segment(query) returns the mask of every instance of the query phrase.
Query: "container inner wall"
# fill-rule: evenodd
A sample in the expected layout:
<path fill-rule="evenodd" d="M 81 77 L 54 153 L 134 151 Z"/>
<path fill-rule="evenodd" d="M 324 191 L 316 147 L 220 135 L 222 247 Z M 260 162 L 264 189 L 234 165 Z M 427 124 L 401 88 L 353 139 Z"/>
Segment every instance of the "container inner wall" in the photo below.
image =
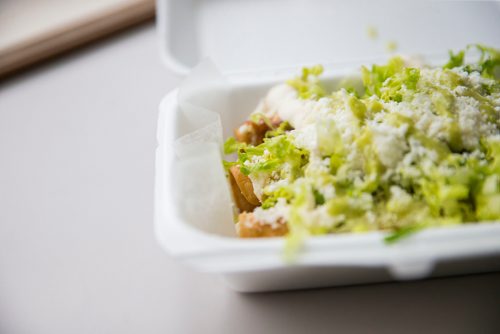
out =
<path fill-rule="evenodd" d="M 399 53 L 442 53 L 450 49 L 460 49 L 469 43 L 481 43 L 500 46 L 500 22 L 498 18 L 500 7 L 496 2 L 425 2 L 371 1 L 281 0 L 230 1 L 226 0 L 159 0 L 164 6 L 159 6 L 160 36 L 164 55 L 175 62 L 182 64 L 184 73 L 206 57 L 210 57 L 223 71 L 231 71 L 292 66 L 322 62 L 333 62 L 386 55 L 388 42 L 395 42 Z M 369 37 L 368 28 L 374 27 L 378 33 L 378 38 Z"/>

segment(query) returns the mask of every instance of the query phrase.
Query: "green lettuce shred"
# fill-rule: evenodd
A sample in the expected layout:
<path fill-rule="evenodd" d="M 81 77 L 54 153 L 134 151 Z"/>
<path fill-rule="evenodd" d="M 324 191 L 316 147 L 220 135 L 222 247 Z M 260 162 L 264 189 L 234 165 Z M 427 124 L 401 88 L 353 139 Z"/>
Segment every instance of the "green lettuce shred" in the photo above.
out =
<path fill-rule="evenodd" d="M 305 67 L 300 76 L 286 82 L 297 92 L 298 99 L 319 103 L 326 109 L 312 124 L 316 146 L 314 150 L 306 149 L 297 138 L 299 132 L 287 120 L 276 126 L 270 126 L 262 144 L 254 146 L 238 142 L 230 137 L 224 145 L 224 154 L 237 154 L 236 162 L 223 162 L 226 168 L 237 164 L 244 175 L 265 179 L 260 210 L 268 210 L 280 203 L 288 208 L 285 258 L 291 261 L 307 236 L 350 232 L 357 233 L 379 230 L 386 231 L 385 243 L 391 244 L 411 236 L 425 228 L 500 220 L 500 50 L 476 44 L 467 46 L 464 50 L 449 53 L 449 61 L 441 67 L 413 67 L 402 57 L 393 57 L 386 64 L 360 68 L 364 91 L 359 94 L 346 89 L 328 92 L 320 81 L 323 66 Z M 465 100 L 477 109 L 478 126 L 489 127 L 489 135 L 474 136 L 464 132 L 464 121 L 461 109 Z M 432 136 L 418 125 L 420 108 L 430 109 L 433 119 L 428 121 L 431 128 L 438 118 L 442 128 Z M 381 134 L 373 129 L 379 125 L 385 131 L 402 131 L 396 142 L 380 142 Z M 390 165 L 383 153 L 382 149 L 390 149 L 398 154 L 396 163 Z M 250 120 L 270 123 L 268 116 L 254 113 Z"/>
<path fill-rule="evenodd" d="M 326 95 L 325 91 L 319 82 L 319 77 L 323 72 L 323 66 L 318 65 L 311 67 L 304 67 L 302 70 L 302 75 L 286 82 L 298 91 L 298 96 L 302 99 L 318 99 Z"/>

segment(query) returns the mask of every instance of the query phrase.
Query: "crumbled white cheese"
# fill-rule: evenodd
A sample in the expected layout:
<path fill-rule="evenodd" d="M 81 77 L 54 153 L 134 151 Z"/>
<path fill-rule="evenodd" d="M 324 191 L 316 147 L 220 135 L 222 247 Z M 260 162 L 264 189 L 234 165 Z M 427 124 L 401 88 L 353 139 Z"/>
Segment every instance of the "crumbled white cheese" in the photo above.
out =
<path fill-rule="evenodd" d="M 282 120 L 287 121 L 295 128 L 299 128 L 299 122 L 307 112 L 307 108 L 306 107 L 307 101 L 299 99 L 296 90 L 292 87 L 286 84 L 281 84 L 272 88 L 264 100 L 264 105 L 266 108 L 268 114 L 277 114 Z"/>
<path fill-rule="evenodd" d="M 480 112 L 478 101 L 470 97 L 460 96 L 456 98 L 456 106 L 458 113 L 459 126 L 461 131 L 462 141 L 464 147 L 469 150 L 473 150 L 479 146 L 479 139 L 482 137 L 494 134 L 496 131 L 494 124 L 488 123 L 485 116 Z"/>
<path fill-rule="evenodd" d="M 261 112 L 270 115 L 278 115 L 281 120 L 289 122 L 294 129 L 301 129 L 315 122 L 318 114 L 325 110 L 329 110 L 329 98 L 322 98 L 317 101 L 311 100 L 304 100 L 299 98 L 295 89 L 287 84 L 281 84 L 272 88 L 267 95 L 254 112 L 255 113 Z"/>
<path fill-rule="evenodd" d="M 405 191 L 405 190 L 398 186 L 395 185 L 390 187 L 390 191 L 391 195 L 392 198 L 397 199 L 397 201 L 403 205 L 410 205 L 413 200 L 412 196 Z"/>
<path fill-rule="evenodd" d="M 356 135 L 358 135 L 359 129 L 359 121 L 350 109 L 347 104 L 348 97 L 348 93 L 343 89 L 339 92 L 344 104 L 342 108 L 337 108 L 332 112 L 331 118 L 335 123 L 341 134 L 343 142 L 348 145 L 352 144 Z"/>
<path fill-rule="evenodd" d="M 305 175 L 308 176 L 314 177 L 314 175 L 329 174 L 330 170 L 329 169 L 329 163 L 328 159 L 322 159 L 322 157 L 318 154 L 312 154 L 309 158 L 309 163 L 305 171 Z"/>
<path fill-rule="evenodd" d="M 424 158 L 428 158 L 432 161 L 437 161 L 438 157 L 437 153 L 435 151 L 426 149 L 421 142 L 414 138 L 409 137 L 408 143 L 410 148 L 410 150 L 404 157 L 402 161 L 403 166 L 406 167 L 412 166 L 412 165 L 417 163 L 419 160 L 423 160 Z"/>
<path fill-rule="evenodd" d="M 257 207 L 254 211 L 254 218 L 262 224 L 277 224 L 280 219 L 287 220 L 289 215 L 289 208 L 284 198 L 279 198 L 275 206 L 267 209 L 263 209 L 262 207 Z"/>
<path fill-rule="evenodd" d="M 409 125 L 405 124 L 398 128 L 389 125 L 384 123 L 369 122 L 368 126 L 369 126 L 373 134 L 374 147 L 382 164 L 389 168 L 394 168 L 403 157 L 404 153 L 408 151 L 408 146 L 405 137 Z"/>
<path fill-rule="evenodd" d="M 244 123 L 238 128 L 238 132 L 243 133 L 241 134 L 247 133 L 251 131 L 252 131 L 252 130 L 251 126 L 246 123 Z"/>
<path fill-rule="evenodd" d="M 326 202 L 327 201 L 335 197 L 336 193 L 335 191 L 335 187 L 330 183 L 326 183 L 317 187 L 319 192 L 324 196 Z"/>
<path fill-rule="evenodd" d="M 277 181 L 273 181 L 271 180 L 264 190 L 265 193 L 271 193 L 284 186 L 287 186 L 289 183 L 290 182 L 286 179 L 281 179 Z"/>
<path fill-rule="evenodd" d="M 291 134 L 294 139 L 293 141 L 294 145 L 300 148 L 303 148 L 309 151 L 316 151 L 318 147 L 317 140 L 317 131 L 316 124 L 310 124 L 299 130 L 291 130 Z"/>
<path fill-rule="evenodd" d="M 481 76 L 479 72 L 473 71 L 469 73 L 464 70 L 460 68 L 454 68 L 456 69 L 451 70 L 460 75 L 460 77 L 473 87 L 475 89 L 480 89 L 482 85 L 487 86 L 489 86 L 495 84 L 495 80 L 487 78 Z"/>
<path fill-rule="evenodd" d="M 398 103 L 393 101 L 384 104 L 385 109 L 397 114 L 410 118 L 413 122 L 416 128 L 428 136 L 433 137 L 437 137 L 442 140 L 448 140 L 448 134 L 447 130 L 449 126 L 450 121 L 447 117 L 436 115 L 433 111 L 431 98 L 425 94 L 417 93 L 411 102 L 402 102 Z"/>
<path fill-rule="evenodd" d="M 262 195 L 270 177 L 269 173 L 264 173 L 260 172 L 262 173 L 250 173 L 249 177 L 252 183 L 254 193 L 259 200 L 262 201 Z"/>

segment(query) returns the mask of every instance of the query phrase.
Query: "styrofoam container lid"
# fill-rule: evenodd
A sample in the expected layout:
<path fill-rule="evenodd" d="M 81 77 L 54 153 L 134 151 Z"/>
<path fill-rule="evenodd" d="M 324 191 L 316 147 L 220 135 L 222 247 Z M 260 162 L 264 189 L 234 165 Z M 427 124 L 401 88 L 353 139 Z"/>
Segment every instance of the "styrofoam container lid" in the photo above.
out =
<path fill-rule="evenodd" d="M 500 47 L 500 4 L 493 2 L 445 2 L 371 1 L 273 0 L 234 1 L 216 0 L 157 0 L 157 20 L 162 58 L 168 68 L 180 74 L 187 74 L 202 58 L 210 57 L 223 72 L 235 72 L 246 70 L 278 68 L 316 63 L 335 63 L 387 55 L 387 43 L 396 43 L 398 53 L 410 53 L 441 54 L 450 49 L 460 49 L 470 43 L 480 43 Z M 370 37 L 368 31 L 373 28 L 377 33 L 377 38 Z"/>

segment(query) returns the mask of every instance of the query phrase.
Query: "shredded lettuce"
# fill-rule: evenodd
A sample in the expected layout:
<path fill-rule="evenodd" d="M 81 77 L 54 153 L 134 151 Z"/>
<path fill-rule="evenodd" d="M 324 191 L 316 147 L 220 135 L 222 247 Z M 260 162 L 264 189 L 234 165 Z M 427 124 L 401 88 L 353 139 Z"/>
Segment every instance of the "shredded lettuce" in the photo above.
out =
<path fill-rule="evenodd" d="M 224 154 L 232 154 L 237 152 L 238 150 L 243 148 L 246 147 L 246 144 L 241 142 L 239 142 L 233 137 L 229 137 L 224 144 L 223 148 Z"/>
<path fill-rule="evenodd" d="M 410 225 L 396 230 L 384 238 L 385 242 L 389 244 L 392 244 L 404 238 L 406 238 L 423 229 L 425 227 L 421 225 Z"/>
<path fill-rule="evenodd" d="M 317 99 L 327 95 L 319 80 L 319 76 L 323 73 L 323 68 L 320 64 L 312 67 L 304 67 L 302 70 L 302 75 L 286 82 L 296 89 L 300 98 L 303 99 Z"/>
<path fill-rule="evenodd" d="M 323 103 L 314 111 L 312 128 L 316 145 L 314 149 L 306 148 L 297 138 L 305 134 L 304 129 L 293 129 L 286 120 L 277 126 L 270 126 L 263 143 L 255 146 L 237 142 L 234 138 L 229 138 L 224 145 L 224 153 L 237 153 L 236 162 L 225 162 L 226 167 L 237 164 L 244 175 L 264 179 L 261 210 L 266 210 L 285 202 L 288 210 L 287 223 L 289 231 L 286 240 L 286 256 L 289 260 L 307 235 L 351 232 L 358 233 L 377 230 L 387 231 L 386 243 L 393 243 L 429 227 L 500 220 L 500 51 L 483 45 L 470 45 L 464 50 L 450 53 L 449 61 L 441 67 L 411 67 L 402 57 L 393 57 L 386 64 L 360 68 L 365 93 L 357 94 L 345 89 L 327 93 L 319 78 L 323 71 L 321 66 L 304 68 L 301 75 L 287 82 L 297 93 L 298 99 L 311 104 Z M 268 116 L 253 113 L 251 120 L 269 122 Z M 472 129 L 467 123 L 474 122 Z"/>
<path fill-rule="evenodd" d="M 385 65 L 372 65 L 371 70 L 364 66 L 361 69 L 363 83 L 365 87 L 365 91 L 367 96 L 375 95 L 379 97 L 381 96 L 381 89 L 385 81 L 390 78 L 404 70 L 404 60 L 400 57 L 394 57 Z"/>
<path fill-rule="evenodd" d="M 286 121 L 280 123 L 278 127 L 274 128 L 271 128 L 265 135 L 267 138 L 274 137 L 285 134 L 288 131 L 292 129 L 291 125 Z"/>
<path fill-rule="evenodd" d="M 283 176 L 295 178 L 301 175 L 302 171 L 301 168 L 307 163 L 309 154 L 307 150 L 301 149 L 295 146 L 287 135 L 279 135 L 271 138 L 265 138 L 263 143 L 257 146 L 248 146 L 240 147 L 238 154 L 238 163 L 243 174 L 248 175 L 252 173 L 267 172 L 267 173 L 276 172 L 280 172 Z M 288 170 L 282 169 L 285 165 L 289 166 Z"/>

